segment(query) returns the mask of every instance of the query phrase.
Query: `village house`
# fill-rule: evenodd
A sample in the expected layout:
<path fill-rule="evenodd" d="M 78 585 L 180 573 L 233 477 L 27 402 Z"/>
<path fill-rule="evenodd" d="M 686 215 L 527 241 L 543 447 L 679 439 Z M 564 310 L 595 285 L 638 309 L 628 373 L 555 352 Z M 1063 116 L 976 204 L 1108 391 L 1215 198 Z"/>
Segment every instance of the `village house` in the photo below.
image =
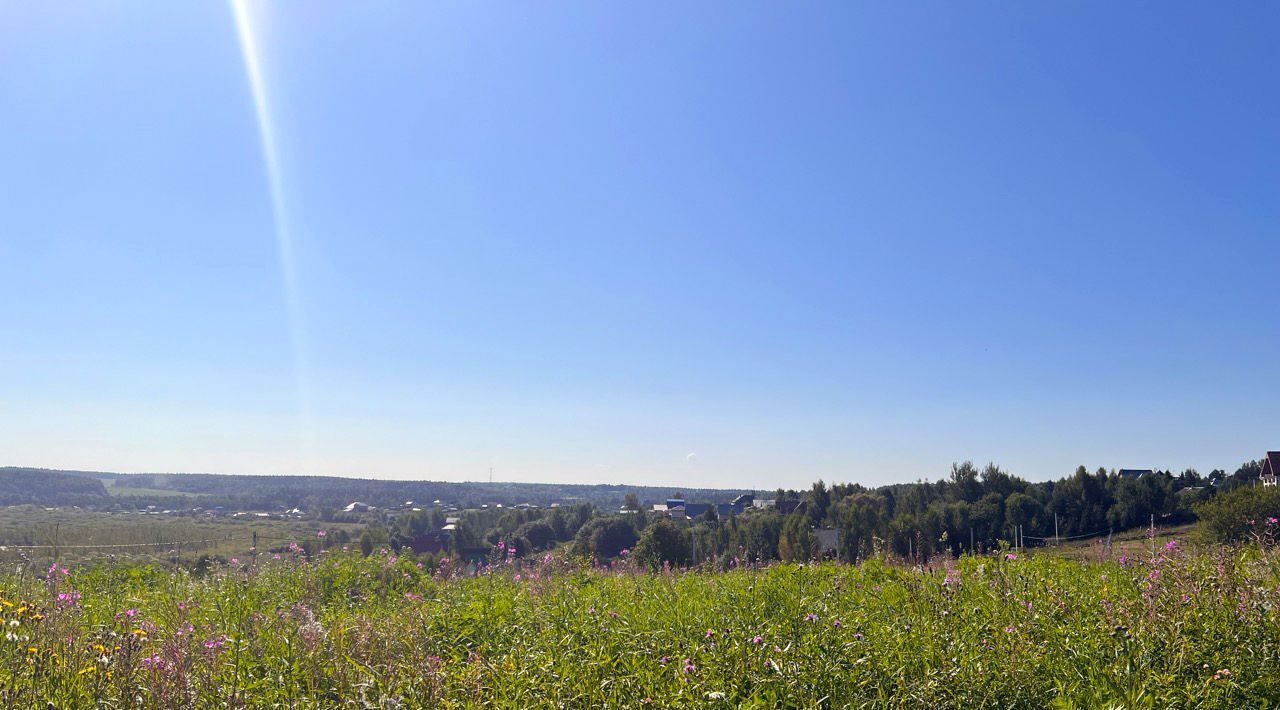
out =
<path fill-rule="evenodd" d="M 1280 475 L 1280 451 L 1268 451 L 1263 461 L 1260 478 L 1263 486 L 1277 486 L 1277 476 Z"/>

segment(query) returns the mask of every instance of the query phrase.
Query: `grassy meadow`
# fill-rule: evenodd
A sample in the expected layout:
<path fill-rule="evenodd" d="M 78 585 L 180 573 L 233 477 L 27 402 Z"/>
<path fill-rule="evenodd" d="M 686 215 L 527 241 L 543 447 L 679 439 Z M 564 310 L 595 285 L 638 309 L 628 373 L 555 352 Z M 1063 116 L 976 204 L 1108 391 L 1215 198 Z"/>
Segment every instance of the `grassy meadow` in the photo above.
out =
<path fill-rule="evenodd" d="M 554 556 L 493 566 L 485 575 L 464 578 L 447 562 L 435 569 L 383 550 L 368 557 L 332 550 L 307 561 L 300 548 L 281 554 L 251 554 L 199 576 L 183 570 L 101 563 L 81 566 L 7 565 L 0 579 L 0 701 L 7 707 L 630 707 L 1223 707 L 1270 707 L 1280 698 L 1280 567 L 1267 550 L 1254 547 L 1189 552 L 1170 539 L 1155 556 L 1093 562 L 1035 553 L 976 555 L 925 568 L 883 562 L 737 567 L 728 559 L 693 571 L 645 571 L 626 562 L 595 569 Z"/>

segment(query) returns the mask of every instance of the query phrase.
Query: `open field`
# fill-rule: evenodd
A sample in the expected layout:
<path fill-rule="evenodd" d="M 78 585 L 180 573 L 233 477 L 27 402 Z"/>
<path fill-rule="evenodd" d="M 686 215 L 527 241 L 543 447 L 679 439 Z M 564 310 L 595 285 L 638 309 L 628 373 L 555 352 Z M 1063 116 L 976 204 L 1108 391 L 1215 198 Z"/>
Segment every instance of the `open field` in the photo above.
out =
<path fill-rule="evenodd" d="M 45 508 L 34 506 L 0 507 L 0 563 L 20 561 L 22 555 L 37 561 L 51 561 L 55 552 L 64 563 L 85 563 L 97 560 L 132 561 L 160 560 L 190 563 L 202 556 L 246 556 L 256 533 L 263 551 L 286 546 L 291 542 L 304 542 L 316 539 L 317 521 L 152 514 L 137 512 L 106 513 L 69 508 Z M 325 523 L 321 525 L 329 531 L 344 530 L 357 533 L 364 527 L 356 524 Z"/>
<path fill-rule="evenodd" d="M 124 485 L 119 485 L 119 481 L 115 479 L 104 479 L 103 485 L 109 495 L 120 497 L 132 496 L 137 497 L 168 497 L 172 498 L 185 497 L 200 497 L 207 494 L 191 493 L 170 489 L 139 487 Z"/>
<path fill-rule="evenodd" d="M 0 699 L 7 705 L 186 707 L 190 706 L 569 707 L 845 707 L 1266 707 L 1280 699 L 1280 628 L 1274 617 L 1280 598 L 1280 565 L 1265 551 L 1241 548 L 1190 554 L 1174 543 L 1151 559 L 1090 564 L 1045 554 L 971 556 L 930 569 L 911 569 L 874 560 L 857 566 L 828 564 L 649 573 L 623 563 L 611 569 L 587 569 L 550 555 L 533 564 L 501 565 L 480 578 L 457 578 L 384 551 L 368 557 L 328 552 L 311 563 L 294 554 L 218 569 L 206 575 L 115 565 L 6 573 L 0 584 L 7 641 L 0 645 Z"/>
<path fill-rule="evenodd" d="M 1153 549 L 1158 550 L 1172 540 L 1176 540 L 1181 548 L 1198 549 L 1206 545 L 1203 533 L 1194 522 L 1175 526 L 1156 526 L 1153 532 L 1143 528 L 1121 531 L 1110 536 L 1110 541 L 1106 535 L 1086 539 L 1065 541 L 1055 546 L 1051 540 L 1043 546 L 1036 551 L 1044 554 L 1059 555 L 1073 559 L 1087 561 L 1097 561 L 1109 559 L 1150 557 Z"/>

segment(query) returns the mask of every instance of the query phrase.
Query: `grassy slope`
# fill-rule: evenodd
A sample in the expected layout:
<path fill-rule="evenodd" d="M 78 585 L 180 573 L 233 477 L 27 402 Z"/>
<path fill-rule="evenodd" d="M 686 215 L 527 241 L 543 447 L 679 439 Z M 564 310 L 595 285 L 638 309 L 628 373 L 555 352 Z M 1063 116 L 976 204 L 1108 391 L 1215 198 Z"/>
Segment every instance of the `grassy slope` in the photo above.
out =
<path fill-rule="evenodd" d="M 720 707 L 853 706 L 900 707 L 1257 707 L 1280 696 L 1280 628 L 1274 621 L 1280 565 L 1258 552 L 1233 550 L 1213 555 L 1171 552 L 1151 562 L 1090 564 L 1048 555 L 966 558 L 949 569 L 915 570 L 874 562 L 855 567 L 829 564 L 718 572 L 640 574 L 630 570 L 583 570 L 556 559 L 473 579 L 447 579 L 388 554 L 327 556 L 316 565 L 285 559 L 255 568 L 226 568 L 209 577 L 110 566 L 55 575 L 55 584 L 11 575 L 0 579 L 0 595 L 13 604 L 2 611 L 28 639 L 0 646 L 0 699 L 10 705 L 79 706 L 137 696 L 150 706 L 401 704 L 408 706 Z M 80 601 L 53 610 L 50 595 L 76 589 Z"/>

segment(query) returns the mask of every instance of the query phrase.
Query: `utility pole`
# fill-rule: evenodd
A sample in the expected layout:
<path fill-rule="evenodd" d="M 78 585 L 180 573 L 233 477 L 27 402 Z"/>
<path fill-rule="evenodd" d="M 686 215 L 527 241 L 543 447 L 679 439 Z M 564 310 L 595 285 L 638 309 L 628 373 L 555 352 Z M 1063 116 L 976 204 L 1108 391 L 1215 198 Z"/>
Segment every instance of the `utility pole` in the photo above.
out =
<path fill-rule="evenodd" d="M 976 554 L 976 551 L 974 543 L 974 530 L 972 526 L 970 526 L 970 554 Z"/>

